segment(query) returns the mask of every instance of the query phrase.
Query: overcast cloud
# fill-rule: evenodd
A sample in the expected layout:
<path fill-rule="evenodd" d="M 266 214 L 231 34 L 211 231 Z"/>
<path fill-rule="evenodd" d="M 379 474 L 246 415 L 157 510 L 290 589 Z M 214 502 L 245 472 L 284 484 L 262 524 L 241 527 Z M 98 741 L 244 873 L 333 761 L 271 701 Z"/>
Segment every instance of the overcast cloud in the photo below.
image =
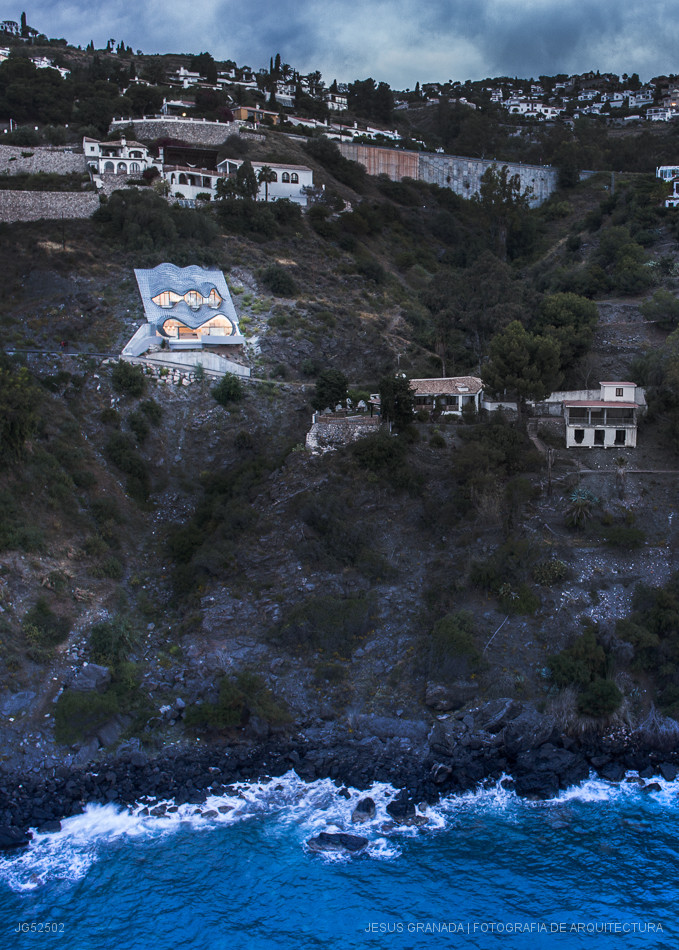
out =
<path fill-rule="evenodd" d="M 17 19 L 24 8 L 29 24 L 53 37 L 63 37 L 73 44 L 103 46 L 109 37 L 146 52 L 210 52 L 218 59 L 234 59 L 239 65 L 268 66 L 269 58 L 279 52 L 283 61 L 304 72 L 319 69 L 328 84 L 335 78 L 347 82 L 370 76 L 389 82 L 394 89 L 413 87 L 417 81 L 477 79 L 503 75 L 525 77 L 590 70 L 637 73 L 645 80 L 659 74 L 679 72 L 679 4 L 666 0 L 476 0 L 380 0 L 369 4 L 361 0 L 192 0 L 108 0 L 32 0 L 21 8 L 9 9 L 6 0 L 1 0 L 0 18 Z"/>

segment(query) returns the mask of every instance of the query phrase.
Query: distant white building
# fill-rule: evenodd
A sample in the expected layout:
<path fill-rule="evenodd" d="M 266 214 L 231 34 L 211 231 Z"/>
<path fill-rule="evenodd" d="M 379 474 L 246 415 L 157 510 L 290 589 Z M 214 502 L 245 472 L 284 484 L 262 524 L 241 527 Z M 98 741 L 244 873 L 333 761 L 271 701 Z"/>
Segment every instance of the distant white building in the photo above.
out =
<path fill-rule="evenodd" d="M 251 162 L 255 175 L 259 173 L 264 166 L 271 169 L 273 180 L 266 185 L 263 181 L 260 185 L 257 197 L 258 201 L 287 199 L 303 206 L 307 205 L 307 197 L 306 188 L 313 188 L 313 171 L 306 166 L 279 163 Z M 243 160 L 235 159 L 225 159 L 216 166 L 220 177 L 235 175 Z"/>
<path fill-rule="evenodd" d="M 95 173 L 99 175 L 111 174 L 138 175 L 155 163 L 146 146 L 139 142 L 121 136 L 120 140 L 105 142 L 86 137 L 83 138 L 83 149 L 88 167 Z"/>
<path fill-rule="evenodd" d="M 454 377 L 410 379 L 410 387 L 414 394 L 415 411 L 421 409 L 432 412 L 437 411 L 444 415 L 451 414 L 460 415 L 465 407 L 470 406 L 476 411 L 480 410 L 482 395 L 483 381 L 476 377 Z"/>

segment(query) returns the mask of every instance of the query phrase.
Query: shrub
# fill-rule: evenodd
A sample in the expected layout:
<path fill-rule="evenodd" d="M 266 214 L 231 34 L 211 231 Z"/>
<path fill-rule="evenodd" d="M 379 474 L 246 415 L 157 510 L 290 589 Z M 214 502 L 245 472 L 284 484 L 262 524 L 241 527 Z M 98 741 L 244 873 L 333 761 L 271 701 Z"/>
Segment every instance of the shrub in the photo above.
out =
<path fill-rule="evenodd" d="M 185 722 L 188 727 L 221 730 L 245 725 L 250 717 L 254 715 L 270 723 L 281 723 L 288 719 L 286 708 L 278 702 L 259 676 L 250 672 L 243 671 L 234 678 L 224 676 L 219 683 L 219 697 L 217 702 L 191 706 L 185 713 Z"/>
<path fill-rule="evenodd" d="M 626 525 L 615 524 L 608 526 L 602 526 L 601 533 L 606 543 L 611 546 L 626 550 L 636 549 L 644 544 L 646 539 L 645 532 L 641 529 Z"/>
<path fill-rule="evenodd" d="M 285 617 L 272 632 L 271 637 L 289 648 L 319 650 L 344 656 L 350 653 L 355 640 L 365 635 L 369 629 L 371 617 L 371 602 L 364 596 L 340 599 L 330 596 L 318 596 L 309 598 L 302 603 L 290 609 Z"/>
<path fill-rule="evenodd" d="M 26 614 L 23 623 L 24 632 L 28 640 L 40 647 L 53 647 L 65 641 L 68 637 L 71 627 L 70 619 L 59 615 L 52 611 L 42 596 Z"/>
<path fill-rule="evenodd" d="M 605 677 L 607 670 L 607 654 L 599 643 L 594 628 L 589 627 L 568 647 L 556 655 L 551 656 L 548 660 L 552 678 L 558 687 L 562 688 L 572 685 L 587 687 L 594 681 Z"/>
<path fill-rule="evenodd" d="M 112 385 L 116 392 L 136 397 L 140 397 L 145 392 L 146 382 L 142 367 L 125 362 L 122 360 L 114 364 L 111 375 Z"/>
<path fill-rule="evenodd" d="M 234 402 L 238 402 L 244 398 L 244 391 L 242 383 L 239 377 L 233 374 L 227 373 L 222 378 L 211 390 L 212 397 L 222 406 L 226 406 Z"/>
<path fill-rule="evenodd" d="M 154 426 L 158 425 L 162 419 L 163 411 L 159 404 L 154 399 L 150 398 L 140 403 L 139 408 L 146 416 L 151 424 Z M 198 371 L 203 369 L 202 365 L 199 365 L 196 372 L 197 379 L 199 375 Z"/>
<path fill-rule="evenodd" d="M 105 446 L 105 454 L 115 466 L 128 476 L 127 483 L 127 489 L 129 494 L 139 501 L 145 501 L 148 497 L 150 490 L 150 479 L 146 462 L 136 451 L 135 445 L 131 438 L 126 434 L 115 431 L 109 438 Z"/>
<path fill-rule="evenodd" d="M 130 428 L 134 434 L 137 440 L 140 445 L 144 443 L 150 431 L 150 425 L 147 417 L 139 408 L 129 415 L 127 421 Z"/>
<path fill-rule="evenodd" d="M 262 276 L 262 280 L 265 285 L 275 296 L 290 297 L 297 293 L 297 287 L 294 280 L 287 270 L 278 265 L 273 264 L 266 268 Z"/>
<path fill-rule="evenodd" d="M 555 558 L 551 558 L 543 561 L 536 565 L 533 571 L 533 580 L 542 586 L 549 586 L 567 578 L 569 574 L 569 568 L 564 562 Z"/>
<path fill-rule="evenodd" d="M 321 410 L 328 407 L 334 409 L 337 404 L 342 402 L 346 399 L 348 382 L 347 377 L 339 370 L 330 368 L 322 371 L 317 377 L 312 404 L 314 408 Z"/>
<path fill-rule="evenodd" d="M 622 694 L 616 685 L 611 680 L 603 679 L 597 679 L 583 692 L 578 695 L 577 702 L 578 712 L 584 715 L 599 718 L 608 717 L 618 708 L 622 700 Z"/>
<path fill-rule="evenodd" d="M 433 626 L 430 636 L 430 666 L 431 674 L 446 678 L 464 677 L 472 670 L 478 670 L 482 666 L 483 657 L 476 643 L 474 617 L 469 611 L 458 611 L 446 615 Z"/>
<path fill-rule="evenodd" d="M 94 662 L 109 665 L 116 665 L 124 660 L 138 639 L 138 635 L 128 618 L 120 617 L 111 621 L 95 624 L 91 629 L 89 639 L 90 654 Z"/>

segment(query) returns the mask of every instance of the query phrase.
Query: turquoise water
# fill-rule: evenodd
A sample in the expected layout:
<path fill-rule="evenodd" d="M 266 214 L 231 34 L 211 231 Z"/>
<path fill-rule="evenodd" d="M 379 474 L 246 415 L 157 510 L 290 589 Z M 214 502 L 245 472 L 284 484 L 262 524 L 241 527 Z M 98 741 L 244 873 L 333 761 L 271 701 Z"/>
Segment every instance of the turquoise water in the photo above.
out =
<path fill-rule="evenodd" d="M 121 813 L 113 806 L 91 806 L 84 815 L 66 821 L 60 834 L 37 837 L 24 854 L 0 859 L 0 947 L 111 948 L 118 950 L 187 950 L 329 948 L 469 948 L 678 947 L 679 784 L 660 781 L 662 791 L 643 795 L 635 784 L 613 785 L 594 779 L 548 803 L 525 803 L 500 787 L 446 801 L 424 812 L 429 822 L 420 828 L 390 828 L 385 808 L 393 790 L 377 785 L 371 792 L 379 809 L 375 820 L 359 830 L 371 840 L 368 852 L 358 858 L 323 857 L 307 851 L 305 840 L 334 825 L 351 831 L 350 814 L 361 793 L 345 801 L 329 781 L 305 785 L 292 774 L 269 785 L 241 786 L 239 796 L 208 800 L 207 808 L 232 807 L 212 820 L 193 815 L 196 806 L 184 806 L 168 819 Z"/>

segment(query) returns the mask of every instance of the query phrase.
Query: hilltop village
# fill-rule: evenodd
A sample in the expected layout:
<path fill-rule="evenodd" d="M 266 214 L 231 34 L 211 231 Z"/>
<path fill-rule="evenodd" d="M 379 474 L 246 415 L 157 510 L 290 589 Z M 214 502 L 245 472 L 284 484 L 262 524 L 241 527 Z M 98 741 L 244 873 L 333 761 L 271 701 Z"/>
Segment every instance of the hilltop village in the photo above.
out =
<path fill-rule="evenodd" d="M 209 770 L 210 750 L 227 748 L 242 777 L 263 767 L 366 784 L 377 775 L 430 796 L 510 773 L 520 794 L 544 798 L 596 769 L 614 782 L 630 767 L 673 774 L 679 700 L 676 476 L 679 471 L 679 156 L 676 143 L 678 77 L 599 74 L 431 83 L 400 91 L 371 78 L 345 83 L 299 72 L 275 54 L 261 69 L 200 55 L 147 55 L 120 40 L 81 49 L 43 35 L 23 17 L 0 23 L 0 230 L 5 292 L 0 303 L 0 733 L 3 769 L 24 791 L 0 791 L 0 825 L 21 828 L 69 815 L 85 795 L 123 804 L 156 769 L 158 793 L 178 794 L 172 756 Z M 211 780 L 205 771 L 181 785 L 182 796 L 201 795 Z M 54 807 L 36 792 L 48 775 Z"/>

